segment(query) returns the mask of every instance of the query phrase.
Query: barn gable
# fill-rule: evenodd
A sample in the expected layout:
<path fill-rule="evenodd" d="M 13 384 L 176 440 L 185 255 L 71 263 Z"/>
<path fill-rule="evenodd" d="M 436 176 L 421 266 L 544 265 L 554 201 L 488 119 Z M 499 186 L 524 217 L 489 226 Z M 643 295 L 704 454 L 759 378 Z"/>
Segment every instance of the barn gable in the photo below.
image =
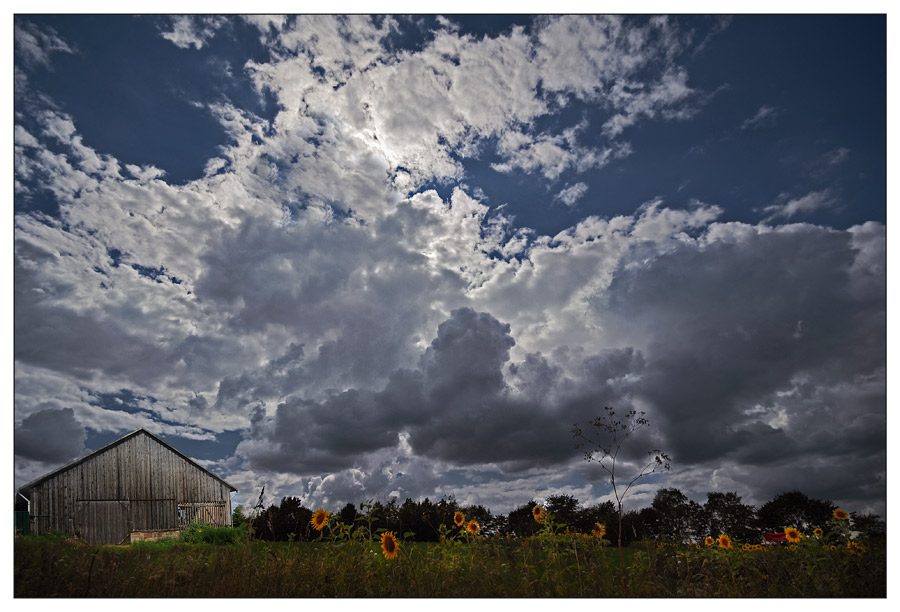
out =
<path fill-rule="evenodd" d="M 139 429 L 110 444 L 25 485 L 18 490 L 30 501 L 35 534 L 55 530 L 78 535 L 90 543 L 118 543 L 148 532 L 176 532 L 194 520 L 221 526 L 231 526 L 231 494 L 236 488 L 146 430 Z"/>

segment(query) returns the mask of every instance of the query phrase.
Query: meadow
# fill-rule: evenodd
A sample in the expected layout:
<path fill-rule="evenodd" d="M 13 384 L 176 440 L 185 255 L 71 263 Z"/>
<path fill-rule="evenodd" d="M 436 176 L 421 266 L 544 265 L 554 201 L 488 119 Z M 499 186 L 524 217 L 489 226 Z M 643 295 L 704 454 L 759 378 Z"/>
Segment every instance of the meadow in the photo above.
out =
<path fill-rule="evenodd" d="M 600 532 L 585 534 L 556 531 L 549 527 L 527 538 L 479 536 L 477 523 L 460 524 L 461 529 L 445 530 L 439 542 L 408 542 L 390 532 L 370 533 L 363 523 L 355 527 L 330 523 L 325 512 L 319 541 L 267 542 L 250 539 L 246 530 L 196 526 L 177 539 L 120 546 L 91 546 L 59 536 L 31 536 L 15 540 L 15 597 L 339 597 L 406 598 L 506 597 L 517 598 L 566 597 L 781 597 L 886 597 L 886 555 L 883 540 L 839 542 L 822 534 L 791 534 L 786 544 L 740 544 L 726 536 L 697 543 L 671 539 L 635 542 L 620 551 Z M 622 581 L 621 565 L 625 566 L 626 584 Z"/>

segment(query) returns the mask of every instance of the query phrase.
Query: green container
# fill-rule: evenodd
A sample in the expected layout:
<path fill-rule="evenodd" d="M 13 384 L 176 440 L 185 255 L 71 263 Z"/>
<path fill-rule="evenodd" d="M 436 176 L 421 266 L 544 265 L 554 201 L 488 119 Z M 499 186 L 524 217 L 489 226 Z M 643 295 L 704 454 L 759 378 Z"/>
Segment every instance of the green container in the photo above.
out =
<path fill-rule="evenodd" d="M 30 513 L 27 511 L 15 511 L 15 533 L 18 535 L 30 535 Z"/>

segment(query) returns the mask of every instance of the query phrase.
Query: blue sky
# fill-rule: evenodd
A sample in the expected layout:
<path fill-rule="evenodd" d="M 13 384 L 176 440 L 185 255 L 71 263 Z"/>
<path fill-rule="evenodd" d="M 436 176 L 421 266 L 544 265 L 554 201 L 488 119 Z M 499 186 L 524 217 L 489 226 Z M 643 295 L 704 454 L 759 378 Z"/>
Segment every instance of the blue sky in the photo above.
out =
<path fill-rule="evenodd" d="M 15 464 L 18 485 L 142 426 L 151 430 L 237 486 L 241 502 L 266 491 L 337 509 L 347 501 L 451 495 L 501 511 L 560 492 L 590 504 L 608 499 L 609 488 L 572 447 L 570 428 L 609 405 L 646 411 L 653 426 L 640 443 L 670 450 L 675 470 L 638 488 L 634 503 L 647 504 L 658 486 L 675 486 L 701 502 L 708 491 L 734 491 L 756 504 L 794 487 L 858 511 L 884 512 L 886 444 L 886 19 L 884 15 L 594 16 L 238 16 L 18 15 L 14 21 L 15 69 Z"/>

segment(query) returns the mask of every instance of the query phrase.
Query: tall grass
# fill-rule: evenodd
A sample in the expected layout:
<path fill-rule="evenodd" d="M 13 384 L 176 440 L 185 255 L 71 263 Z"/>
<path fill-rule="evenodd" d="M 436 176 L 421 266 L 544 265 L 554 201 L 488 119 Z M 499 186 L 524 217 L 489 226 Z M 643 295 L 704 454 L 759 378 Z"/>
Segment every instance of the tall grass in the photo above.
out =
<path fill-rule="evenodd" d="M 220 545 L 173 540 L 124 546 L 93 546 L 47 538 L 20 538 L 15 543 L 15 597 L 621 597 L 618 551 L 601 545 L 596 538 L 548 534 L 521 540 L 498 538 L 450 538 L 438 543 L 401 542 L 399 558 L 388 561 L 374 539 L 283 543 L 248 542 Z M 660 545 L 648 543 L 626 547 L 630 597 L 883 597 L 887 594 L 884 544 L 867 543 L 865 552 L 820 546 L 792 547 L 773 546 L 755 550 L 725 550 L 681 544 Z"/>

